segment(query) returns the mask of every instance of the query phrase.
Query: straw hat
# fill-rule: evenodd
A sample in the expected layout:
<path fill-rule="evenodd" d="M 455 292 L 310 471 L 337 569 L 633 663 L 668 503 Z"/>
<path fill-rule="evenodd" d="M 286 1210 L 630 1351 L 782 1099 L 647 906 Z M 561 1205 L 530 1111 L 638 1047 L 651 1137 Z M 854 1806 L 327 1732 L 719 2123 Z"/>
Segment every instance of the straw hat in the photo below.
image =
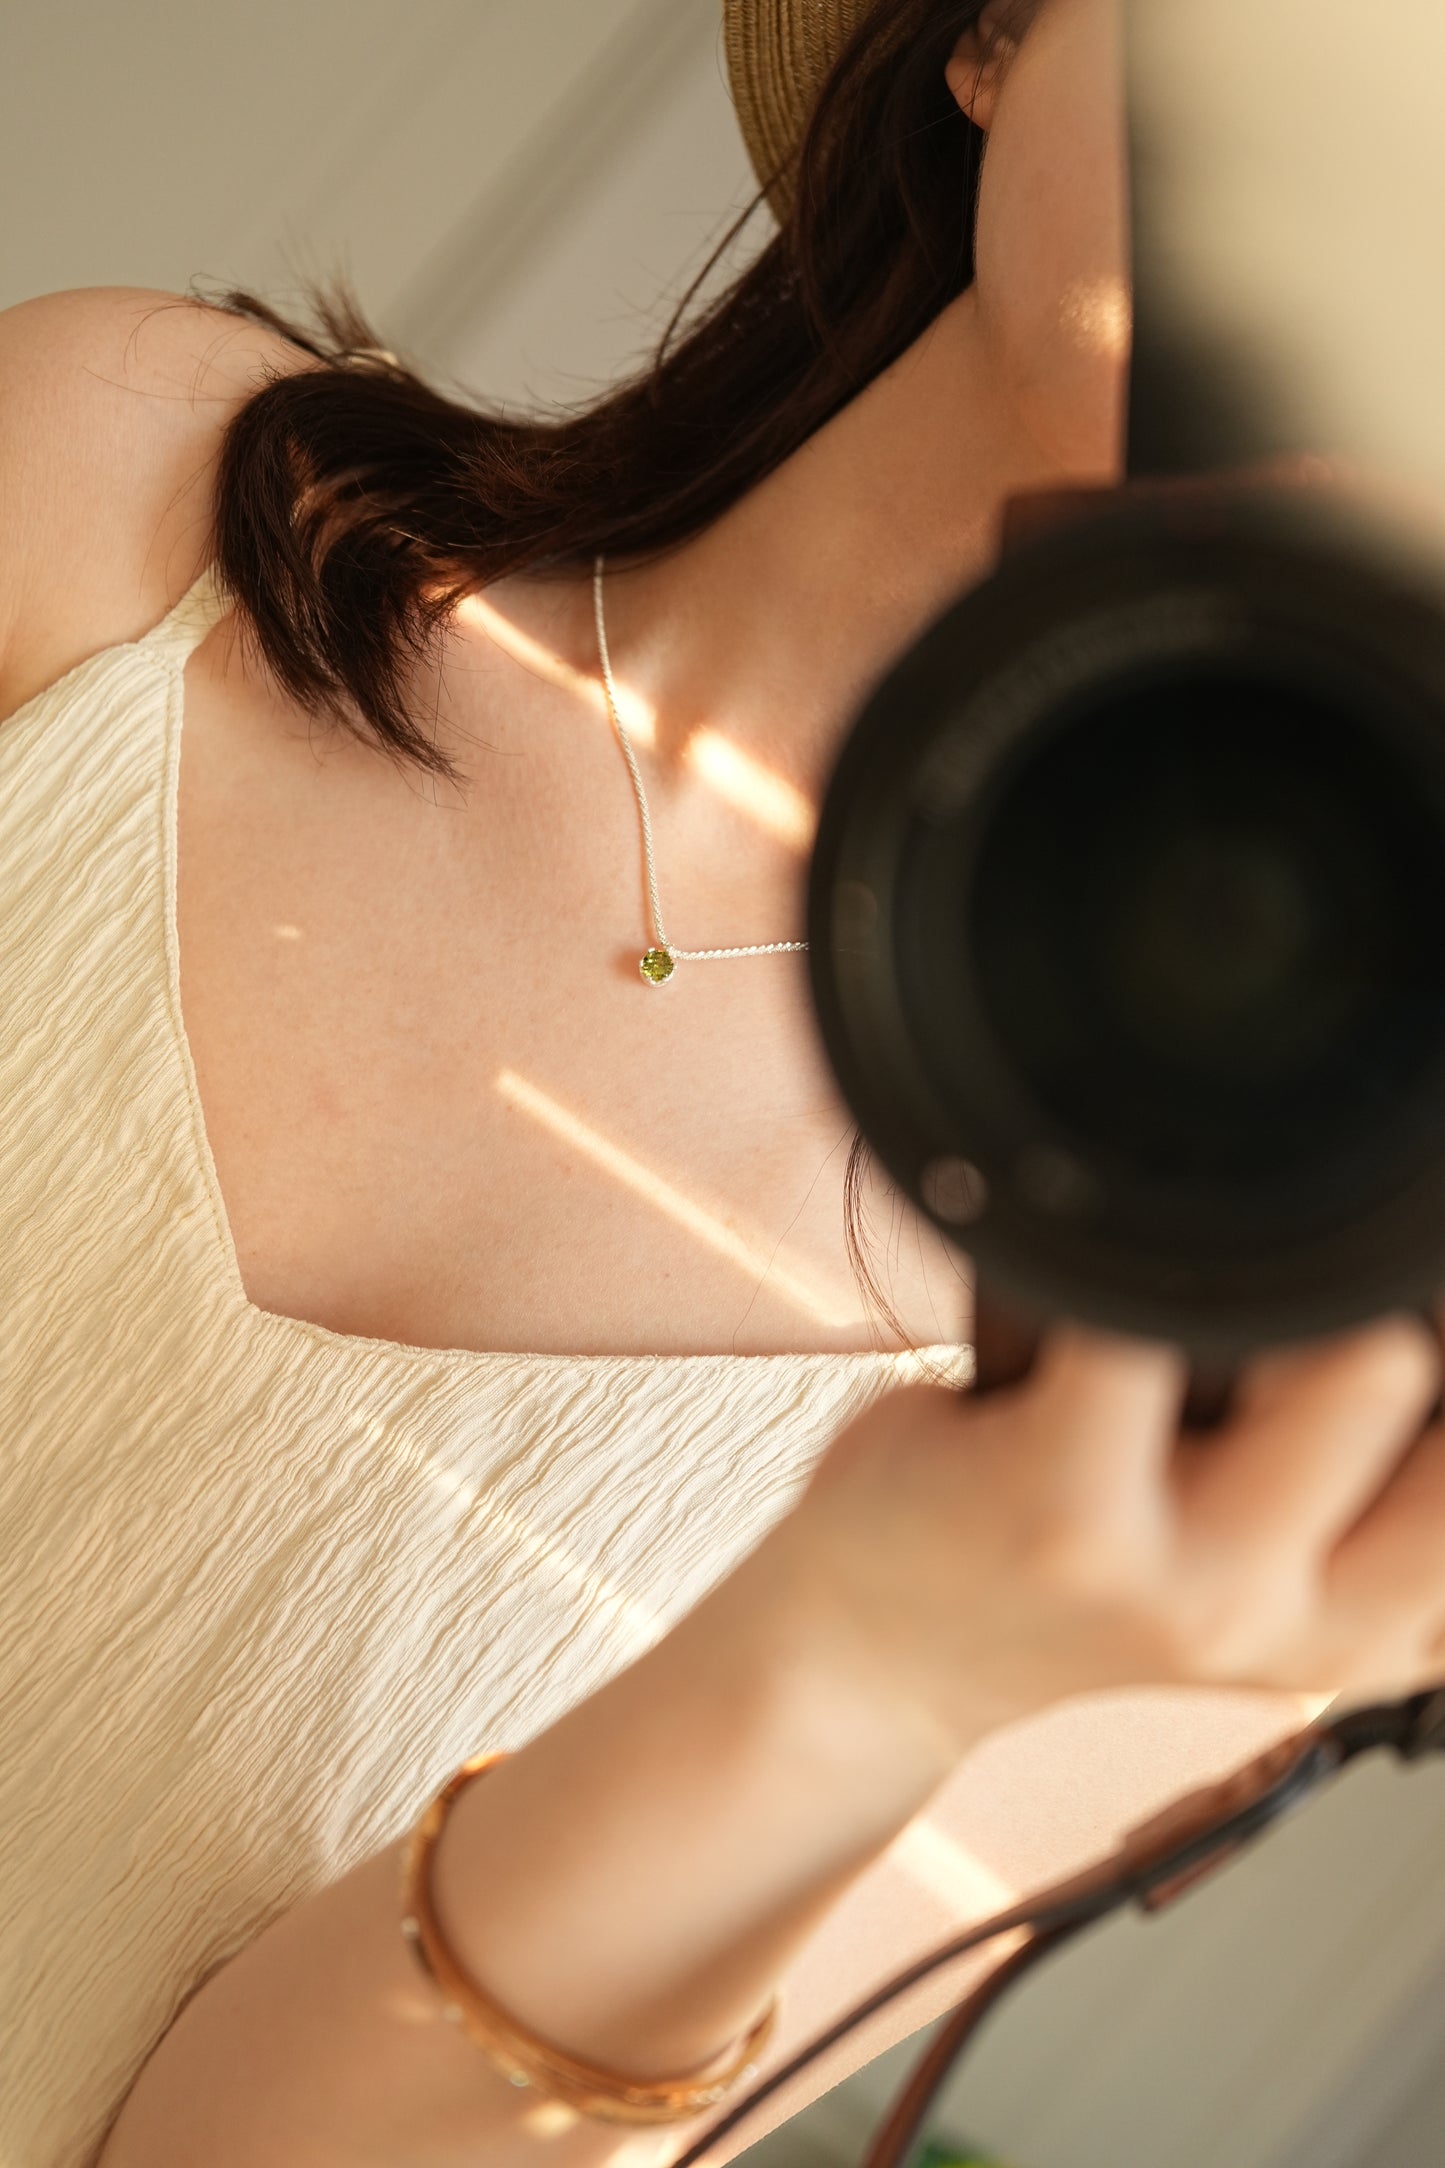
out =
<path fill-rule="evenodd" d="M 727 67 L 741 131 L 759 184 L 766 184 L 799 145 L 832 64 L 871 6 L 871 0 L 724 0 L 724 35 Z M 789 199 L 785 185 L 770 189 L 770 202 L 780 217 L 786 215 Z"/>

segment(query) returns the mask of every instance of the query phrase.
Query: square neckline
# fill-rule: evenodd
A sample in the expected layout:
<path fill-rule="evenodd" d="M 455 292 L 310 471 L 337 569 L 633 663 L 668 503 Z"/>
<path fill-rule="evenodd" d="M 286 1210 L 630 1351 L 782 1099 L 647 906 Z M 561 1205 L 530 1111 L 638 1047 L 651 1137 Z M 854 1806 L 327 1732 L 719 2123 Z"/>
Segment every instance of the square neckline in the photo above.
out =
<path fill-rule="evenodd" d="M 230 606 L 213 559 L 159 623 L 138 639 L 101 652 L 91 663 L 113 654 L 142 653 L 161 662 L 168 688 L 163 745 L 162 872 L 167 1018 L 187 1101 L 192 1170 L 198 1173 L 210 1207 L 221 1278 L 226 1296 L 253 1331 L 305 1343 L 334 1357 L 356 1361 L 381 1359 L 406 1368 L 441 1365 L 451 1371 L 491 1372 L 520 1365 L 576 1371 L 647 1370 L 747 1365 L 755 1372 L 766 1366 L 839 1370 L 850 1367 L 910 1367 L 918 1363 L 973 1355 L 968 1343 L 938 1342 L 900 1350 L 791 1351 L 768 1353 L 592 1354 L 431 1347 L 359 1334 L 348 1334 L 257 1305 L 247 1293 L 212 1151 L 181 1005 L 177 898 L 179 777 L 185 701 L 185 668 L 190 656 Z"/>

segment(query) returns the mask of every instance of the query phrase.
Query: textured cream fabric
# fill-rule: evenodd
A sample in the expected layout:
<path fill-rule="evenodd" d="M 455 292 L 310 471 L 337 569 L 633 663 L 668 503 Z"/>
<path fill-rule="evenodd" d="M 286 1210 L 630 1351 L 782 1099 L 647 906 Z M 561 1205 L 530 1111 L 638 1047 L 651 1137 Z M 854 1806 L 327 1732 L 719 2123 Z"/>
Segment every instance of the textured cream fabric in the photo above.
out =
<path fill-rule="evenodd" d="M 281 1913 L 395 1838 L 459 1761 L 485 1747 L 517 1748 L 628 1662 L 698 1601 L 786 1508 L 836 1428 L 888 1384 L 918 1373 L 910 1356 L 580 1358 L 441 1352 L 349 1337 L 258 1310 L 243 1294 L 180 1025 L 174 907 L 175 817 L 184 660 L 225 605 L 209 573 L 149 637 L 93 656 L 0 727 L 0 851 L 5 905 L 0 960 L 0 1411 L 0 2168 L 82 2168 L 187 1992 Z"/>

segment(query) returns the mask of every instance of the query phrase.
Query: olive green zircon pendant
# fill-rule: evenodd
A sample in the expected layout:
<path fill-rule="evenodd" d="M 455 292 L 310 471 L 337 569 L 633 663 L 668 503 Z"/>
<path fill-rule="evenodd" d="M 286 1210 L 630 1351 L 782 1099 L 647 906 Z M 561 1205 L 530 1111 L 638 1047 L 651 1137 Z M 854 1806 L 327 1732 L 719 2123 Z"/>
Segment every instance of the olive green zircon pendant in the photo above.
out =
<path fill-rule="evenodd" d="M 669 981 L 675 970 L 675 960 L 666 948 L 651 948 L 641 957 L 639 967 L 642 977 L 650 983 L 659 986 Z"/>

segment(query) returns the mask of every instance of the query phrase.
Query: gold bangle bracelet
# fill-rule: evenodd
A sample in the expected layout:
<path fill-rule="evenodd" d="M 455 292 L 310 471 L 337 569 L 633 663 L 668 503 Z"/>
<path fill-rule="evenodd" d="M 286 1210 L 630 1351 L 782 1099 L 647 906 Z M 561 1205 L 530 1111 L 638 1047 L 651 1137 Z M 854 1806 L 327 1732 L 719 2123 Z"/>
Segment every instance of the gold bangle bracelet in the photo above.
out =
<path fill-rule="evenodd" d="M 461 2026 L 515 2086 L 528 2086 L 587 2115 L 608 2121 L 644 2123 L 683 2121 L 716 2104 L 738 2079 L 753 2074 L 756 2060 L 773 2030 L 780 2004 L 777 1995 L 738 2047 L 710 2064 L 679 2079 L 632 2080 L 578 2058 L 524 2029 L 464 1974 L 447 1945 L 434 1915 L 430 1883 L 432 1856 L 452 1802 L 466 1784 L 507 1757 L 504 1751 L 475 1756 L 452 1776 L 428 1806 L 412 1832 L 403 1867 L 403 1932 L 427 1975 L 441 1992 L 446 2019 Z"/>

